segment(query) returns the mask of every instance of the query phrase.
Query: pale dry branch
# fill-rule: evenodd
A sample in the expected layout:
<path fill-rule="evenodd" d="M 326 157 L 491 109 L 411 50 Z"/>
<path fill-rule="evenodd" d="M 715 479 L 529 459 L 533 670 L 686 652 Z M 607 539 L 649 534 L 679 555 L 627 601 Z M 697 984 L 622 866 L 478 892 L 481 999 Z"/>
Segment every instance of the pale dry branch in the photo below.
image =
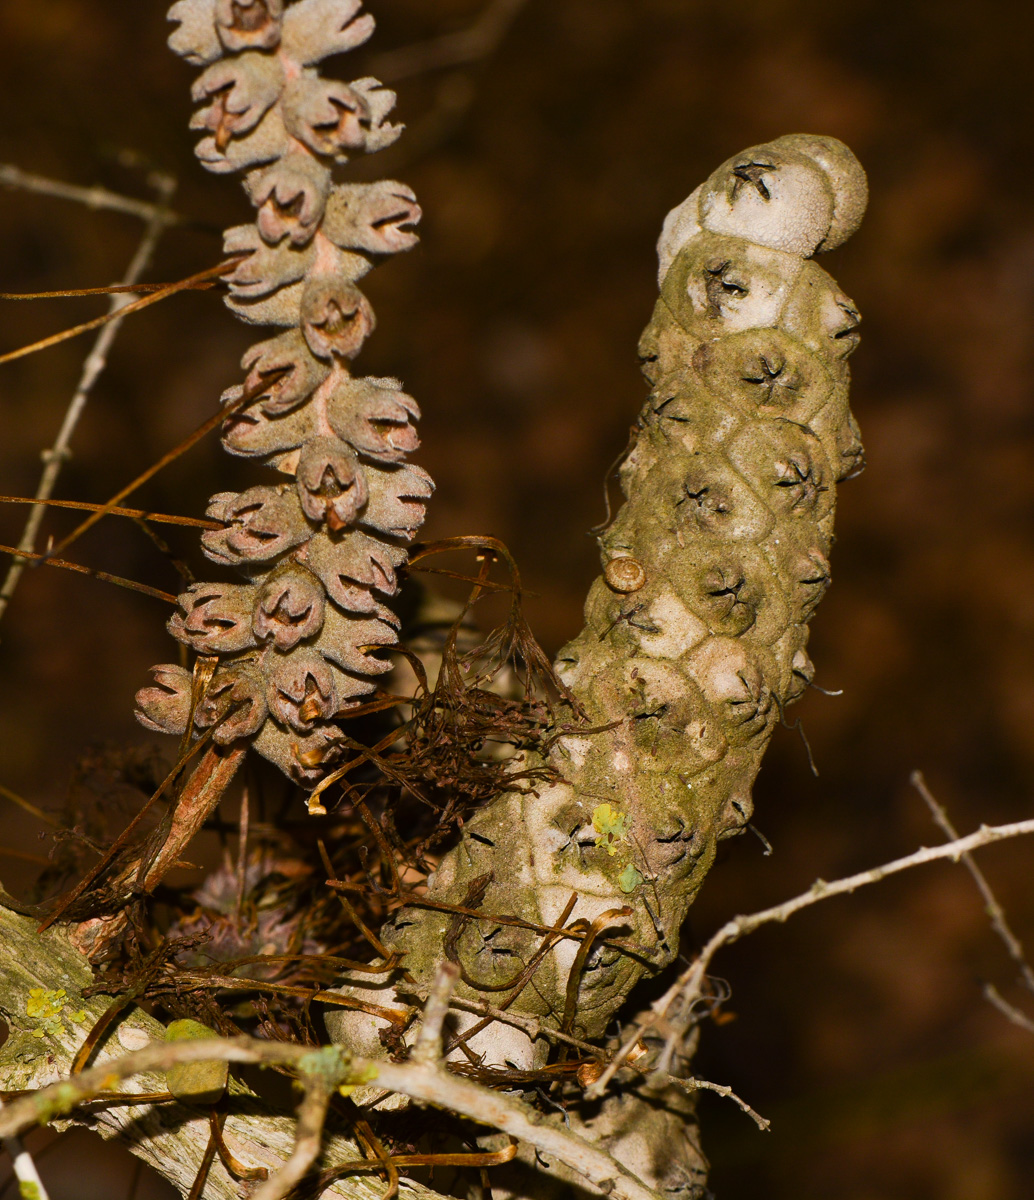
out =
<path fill-rule="evenodd" d="M 1022 835 L 1034 834 L 1034 819 L 998 826 L 983 826 L 972 834 L 935 847 L 923 847 L 910 855 L 833 882 L 818 879 L 809 890 L 783 903 L 753 914 L 737 916 L 720 928 L 705 945 L 696 959 L 652 1006 L 649 1018 L 635 1025 L 617 1054 L 597 1081 L 586 1091 L 590 1099 L 601 1096 L 613 1076 L 623 1065 L 641 1037 L 651 1029 L 664 1031 L 668 1038 L 663 1060 L 670 1058 L 671 1051 L 691 1022 L 694 1008 L 703 998 L 708 967 L 717 951 L 766 924 L 782 923 L 799 911 L 823 900 L 846 894 L 913 867 L 940 860 L 962 861 L 964 856 L 981 847 Z"/>
<path fill-rule="evenodd" d="M 102 1064 L 14 1101 L 0 1115 L 0 1137 L 18 1136 L 35 1125 L 68 1115 L 75 1107 L 108 1092 L 119 1081 L 141 1073 L 169 1070 L 174 1065 L 216 1061 L 292 1068 L 315 1081 L 312 1086 L 332 1088 L 375 1080 L 385 1089 L 492 1126 L 558 1159 L 616 1200 L 658 1200 L 658 1194 L 602 1150 L 568 1130 L 544 1124 L 535 1110 L 509 1097 L 432 1066 L 350 1057 L 337 1045 L 314 1050 L 294 1044 L 264 1042 L 252 1037 L 159 1043 Z M 315 1113 L 315 1101 L 303 1133 L 308 1138 Z M 284 1194 L 271 1192 L 264 1200 Z"/>
<path fill-rule="evenodd" d="M 985 875 L 970 854 L 962 854 L 961 861 L 973 879 L 984 902 L 987 915 L 993 929 L 1003 943 L 1020 973 L 1020 977 L 1027 988 L 1034 993 L 1034 973 L 1028 961 L 1022 944 L 1009 925 L 1006 916 Z M 912 773 L 911 782 L 930 810 L 935 821 L 950 840 L 957 840 L 959 835 L 944 808 L 931 793 L 922 772 L 917 770 Z"/>
<path fill-rule="evenodd" d="M 26 1150 L 20 1138 L 11 1136 L 2 1139 L 2 1145 L 11 1158 L 14 1176 L 18 1181 L 20 1194 L 24 1197 L 31 1197 L 35 1200 L 49 1200 L 49 1196 L 30 1153 Z M 3 1110 L 3 1102 L 0 1098 L 0 1114 Z"/>
<path fill-rule="evenodd" d="M 36 500 L 43 502 L 51 497 L 64 464 L 71 455 L 71 440 L 93 389 L 106 366 L 109 352 L 122 324 L 121 318 L 116 316 L 102 327 L 84 364 L 79 381 L 53 445 L 42 453 L 44 467 L 35 495 Z M 147 205 L 147 227 L 121 282 L 126 286 L 138 282 L 150 263 L 162 233 L 175 219 L 168 206 L 175 189 L 175 182 L 170 176 L 162 175 L 155 180 L 159 195 L 158 205 Z M 20 552 L 34 552 L 39 531 L 47 506 L 40 503 L 32 506 L 17 547 Z M 12 561 L 0 590 L 0 620 L 7 609 L 29 560 L 19 556 Z M 116 314 L 134 300 L 133 293 L 117 293 L 110 300 L 109 313 Z M 13 186 L 10 174 L 16 168 L 4 167 L 0 169 L 0 182 Z M 65 187 L 33 176 L 24 176 L 38 184 L 32 190 L 41 190 L 44 183 Z M 28 187 L 23 178 L 18 186 Z"/>
<path fill-rule="evenodd" d="M 413 1061 L 425 1065 L 432 1065 L 440 1062 L 442 1051 L 442 1029 L 449 1010 L 450 999 L 459 977 L 459 969 L 453 962 L 445 962 L 440 965 L 430 989 L 424 1009 L 423 1018 L 411 1057 Z"/>
<path fill-rule="evenodd" d="M 317 1080 L 307 1087 L 297 1112 L 295 1142 L 291 1155 L 281 1170 L 267 1180 L 255 1191 L 252 1200 L 283 1200 L 302 1179 L 316 1160 L 320 1152 L 324 1125 L 333 1089 L 321 1080 Z"/>

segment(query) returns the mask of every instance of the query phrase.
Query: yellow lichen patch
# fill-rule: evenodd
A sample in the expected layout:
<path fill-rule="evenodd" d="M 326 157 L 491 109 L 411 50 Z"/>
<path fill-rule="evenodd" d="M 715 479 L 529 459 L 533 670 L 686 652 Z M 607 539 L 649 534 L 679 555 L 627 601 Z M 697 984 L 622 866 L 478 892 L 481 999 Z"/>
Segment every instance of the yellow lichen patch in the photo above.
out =
<path fill-rule="evenodd" d="M 25 1008 L 28 1016 L 40 1022 L 39 1026 L 32 1033 L 33 1037 L 39 1038 L 60 1036 L 64 1032 L 65 1028 L 62 1018 L 75 1022 L 85 1021 L 87 1013 L 83 1010 L 69 1011 L 65 998 L 67 994 L 65 989 L 49 990 L 41 988 L 32 988 Z"/>
<path fill-rule="evenodd" d="M 603 803 L 594 809 L 592 819 L 593 827 L 597 835 L 595 841 L 596 847 L 606 847 L 608 854 L 612 856 L 616 854 L 618 845 L 626 841 L 631 822 L 630 817 L 616 809 L 610 803 Z"/>

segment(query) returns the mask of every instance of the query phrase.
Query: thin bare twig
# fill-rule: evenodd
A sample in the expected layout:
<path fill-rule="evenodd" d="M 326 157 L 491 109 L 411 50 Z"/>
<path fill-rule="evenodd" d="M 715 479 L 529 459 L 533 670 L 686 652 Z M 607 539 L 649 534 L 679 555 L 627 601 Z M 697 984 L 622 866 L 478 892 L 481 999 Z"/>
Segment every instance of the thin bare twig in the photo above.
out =
<path fill-rule="evenodd" d="M 93 209 L 113 211 L 133 216 L 150 223 L 161 213 L 165 213 L 164 224 L 171 225 L 186 223 L 183 218 L 170 211 L 163 200 L 155 204 L 122 195 L 99 186 L 84 187 L 55 180 L 26 171 L 12 164 L 0 164 L 0 185 L 10 188 L 72 201 Z M 165 176 L 159 176 L 159 189 Z"/>
<path fill-rule="evenodd" d="M 600 1097 L 645 1032 L 662 1027 L 669 1034 L 665 1057 L 669 1057 L 668 1048 L 681 1037 L 691 1021 L 694 1007 L 702 999 L 708 967 L 718 950 L 766 924 L 784 922 L 798 911 L 831 897 L 846 894 L 910 868 L 934 861 L 949 860 L 957 862 L 975 849 L 1017 836 L 1034 834 L 1034 819 L 998 826 L 982 826 L 975 833 L 932 848 L 923 847 L 910 855 L 833 882 L 818 879 L 808 891 L 783 903 L 753 914 L 737 916 L 720 928 L 705 945 L 696 959 L 651 1007 L 650 1016 L 637 1023 L 601 1077 L 586 1090 L 589 1099 Z"/>
<path fill-rule="evenodd" d="M 114 316 L 100 331 L 84 363 L 79 382 L 54 443 L 43 455 L 44 467 L 35 496 L 38 501 L 48 500 L 52 495 L 63 466 L 71 454 L 71 440 L 93 388 L 106 366 L 108 354 L 122 324 L 121 317 Z M 168 206 L 176 186 L 173 177 L 162 175 L 156 180 L 160 203 L 148 206 L 147 227 L 122 280 L 127 286 L 137 282 L 148 267 L 163 232 L 174 221 Z M 17 547 L 20 552 L 32 552 L 47 508 L 42 502 L 31 509 Z M 0 590 L 0 620 L 8 606 L 29 560 L 19 556 L 11 564 Z M 110 301 L 109 314 L 116 314 L 133 302 L 132 294 L 118 293 Z M 0 182 L 11 183 L 8 174 L 11 168 L 0 168 Z"/>
<path fill-rule="evenodd" d="M 429 40 L 402 47 L 377 56 L 371 68 L 379 79 L 392 83 L 430 71 L 467 65 L 490 57 L 499 46 L 520 11 L 528 0 L 491 0 L 476 21 L 466 29 Z"/>
<path fill-rule="evenodd" d="M 1019 1009 L 1008 1002 L 991 983 L 985 983 L 983 990 L 984 997 L 1012 1023 L 1030 1033 L 1034 1033 L 1034 1021 Z"/>
<path fill-rule="evenodd" d="M 695 1077 L 683 1080 L 672 1076 L 666 1077 L 689 1092 L 700 1090 L 708 1090 L 732 1101 L 746 1114 L 752 1118 L 760 1130 L 769 1131 L 771 1127 L 771 1122 L 762 1116 L 740 1097 L 728 1085 L 722 1085 Z"/>
<path fill-rule="evenodd" d="M 961 855 L 961 861 L 972 877 L 984 901 L 985 909 L 993 930 L 999 937 L 1019 970 L 1022 981 L 1030 991 L 1034 993 L 1034 973 L 1028 961 L 1022 944 L 1008 924 L 1005 914 L 984 874 L 969 853 Z M 922 772 L 917 770 L 912 773 L 910 781 L 929 808 L 934 820 L 950 840 L 957 840 L 959 835 L 944 808 L 931 793 Z"/>

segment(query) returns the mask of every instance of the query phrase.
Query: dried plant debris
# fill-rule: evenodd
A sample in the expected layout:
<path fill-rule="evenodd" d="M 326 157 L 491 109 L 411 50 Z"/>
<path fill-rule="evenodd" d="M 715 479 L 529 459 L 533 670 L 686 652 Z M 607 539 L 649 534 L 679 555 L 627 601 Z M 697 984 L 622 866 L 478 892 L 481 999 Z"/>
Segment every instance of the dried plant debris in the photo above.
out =
<path fill-rule="evenodd" d="M 354 377 L 349 365 L 375 326 L 374 313 L 356 284 L 382 257 L 412 248 L 421 211 L 411 190 L 402 183 L 334 184 L 333 165 L 392 144 L 402 129 L 388 120 L 395 95 L 370 77 L 349 84 L 321 79 L 316 64 L 367 41 L 374 24 L 355 0 L 177 0 L 168 13 L 177 26 L 169 45 L 192 64 L 204 67 L 191 92 L 199 107 L 190 124 L 203 134 L 195 150 L 204 167 L 218 173 L 245 172 L 244 186 L 257 211 L 255 222 L 226 231 L 225 251 L 239 260 L 229 279 L 228 306 L 245 321 L 282 329 L 244 355 L 245 382 L 226 391 L 223 444 L 230 453 L 262 460 L 287 481 L 212 497 L 207 515 L 220 525 L 202 536 L 202 550 L 213 562 L 238 568 L 246 584 L 198 583 L 184 591 L 168 631 L 188 649 L 215 664 L 199 685 L 198 671 L 167 663 L 154 668 L 154 683 L 137 694 L 137 717 L 146 727 L 182 736 L 208 732 L 217 747 L 246 741 L 298 783 L 311 788 L 342 755 L 345 746 L 335 716 L 361 705 L 391 665 L 381 653 L 398 642 L 398 620 L 388 605 L 434 484 L 405 457 L 417 447 L 418 406 L 396 379 Z"/>
<path fill-rule="evenodd" d="M 774 725 L 811 682 L 807 623 L 828 584 L 836 485 L 862 468 L 862 448 L 848 402 L 848 357 L 858 342 L 856 306 L 811 257 L 844 241 L 859 225 L 866 203 L 865 175 L 851 151 L 836 139 L 794 134 L 729 159 L 666 220 L 660 243 L 660 299 L 639 348 L 651 391 L 620 473 L 626 504 L 598 538 L 604 571 L 588 595 L 585 630 L 561 651 L 555 668 L 586 721 L 556 726 L 556 737 L 511 759 L 514 773 L 547 770 L 553 778 L 528 789 L 506 789 L 465 824 L 459 844 L 443 856 L 423 898 L 403 905 L 379 933 L 386 950 L 401 955 L 411 978 L 426 986 L 438 961 L 451 957 L 462 970 L 457 995 L 491 1002 L 582 1038 L 601 1038 L 637 980 L 675 959 L 681 923 L 715 855 L 717 841 L 743 830 L 752 815 L 752 786 Z M 533 1071 L 548 1062 L 550 1041 L 473 1015 L 459 1019 L 463 1050 L 486 1067 Z M 327 1017 L 336 1038 L 373 1053 L 378 1035 L 369 1020 L 341 1010 Z M 404 984 L 397 974 L 376 982 L 351 976 L 346 992 L 387 1004 Z"/>

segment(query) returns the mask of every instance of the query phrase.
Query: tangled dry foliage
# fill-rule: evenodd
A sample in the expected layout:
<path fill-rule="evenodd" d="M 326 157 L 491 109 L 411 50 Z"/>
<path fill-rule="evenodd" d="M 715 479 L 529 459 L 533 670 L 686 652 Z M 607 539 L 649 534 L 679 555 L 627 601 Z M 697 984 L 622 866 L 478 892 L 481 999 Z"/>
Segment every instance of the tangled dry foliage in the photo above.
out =
<path fill-rule="evenodd" d="M 411 582 L 393 686 L 376 690 L 362 676 L 390 667 L 371 653 L 394 642 L 398 622 L 371 593 L 391 594 L 423 508 L 392 525 L 380 510 L 419 506 L 427 490 L 389 495 L 373 479 L 398 479 L 417 408 L 393 380 L 353 381 L 346 368 L 373 320 L 354 283 L 385 241 L 419 212 L 401 184 L 329 191 L 310 163 L 293 163 L 292 193 L 270 162 L 277 120 L 322 172 L 348 139 L 375 150 L 384 98 L 374 80 L 292 100 L 269 83 L 284 17 L 285 61 L 305 68 L 287 34 L 291 14 L 333 13 L 342 43 L 370 31 L 351 3 L 179 4 L 182 33 L 211 13 L 214 35 L 201 61 L 235 50 L 249 67 L 210 66 L 198 91 L 209 163 L 263 167 L 247 180 L 260 220 L 228 234 L 229 261 L 151 297 L 225 278 L 232 307 L 291 330 L 245 357 L 252 375 L 216 416 L 230 450 L 266 458 L 298 483 L 216 496 L 202 537 L 211 557 L 247 567 L 248 584 L 189 585 L 169 629 L 197 655 L 192 665 L 166 665 L 139 704 L 148 723 L 181 735 L 179 759 L 147 788 L 154 762 L 95 763 L 135 777 L 151 794 L 119 831 L 117 804 L 62 815 L 60 850 L 31 903 L 4 896 L 7 945 L 19 948 L 0 1005 L 19 1033 L 4 1047 L 9 1105 L 0 1132 L 14 1139 L 33 1123 L 87 1113 L 194 1195 L 235 1195 L 242 1181 L 262 1200 L 335 1186 L 343 1195 L 416 1194 L 704 1196 L 706 1175 L 688 1095 L 710 1085 L 689 1074 L 698 1022 L 722 997 L 707 968 L 720 946 L 810 904 L 933 859 L 965 857 L 981 845 L 1034 830 L 1031 821 L 978 832 L 839 882 L 723 927 L 662 997 L 616 1039 L 606 1037 L 635 983 L 674 962 L 682 920 L 722 837 L 742 831 L 751 816 L 751 787 L 772 728 L 811 680 L 805 625 L 827 584 L 834 483 L 856 472 L 862 452 L 847 406 L 846 358 L 856 343 L 854 306 L 809 258 L 849 237 L 865 209 L 864 175 L 835 139 L 787 137 L 732 158 L 670 216 L 660 243 L 662 297 L 640 350 L 652 389 L 621 471 L 627 504 L 599 535 L 605 570 L 589 598 L 586 629 L 551 666 L 523 622 L 519 574 L 502 544 L 471 537 L 418 547 L 410 571 L 445 552 L 474 551 L 469 600 L 458 614 Z M 236 840 L 236 853 L 198 889 L 170 888 L 165 879 L 206 820 Z M 251 744 L 310 792 L 308 821 L 296 793 L 256 767 L 241 789 L 236 820 L 213 815 Z M 230 1079 L 216 1062 L 272 1066 L 302 1085 L 297 1115 L 248 1077 Z M 375 581 L 331 559 L 343 543 L 374 535 L 393 555 Z M 470 628 L 469 611 L 491 592 L 508 598 L 508 618 L 485 640 Z M 124 491 L 82 524 L 116 512 L 148 525 L 169 517 L 121 507 Z M 119 1080 L 151 1072 L 151 1089 L 111 1099 Z M 149 251 L 146 241 L 124 285 L 131 290 Z M 153 211 L 154 229 L 173 220 L 167 200 Z M 296 376 L 306 383 L 284 399 L 283 381 Z M 123 1057 L 135 1040 L 163 1044 Z M 388 207 L 355 216 L 369 198 Z M 140 302 L 113 302 L 112 319 Z"/>

